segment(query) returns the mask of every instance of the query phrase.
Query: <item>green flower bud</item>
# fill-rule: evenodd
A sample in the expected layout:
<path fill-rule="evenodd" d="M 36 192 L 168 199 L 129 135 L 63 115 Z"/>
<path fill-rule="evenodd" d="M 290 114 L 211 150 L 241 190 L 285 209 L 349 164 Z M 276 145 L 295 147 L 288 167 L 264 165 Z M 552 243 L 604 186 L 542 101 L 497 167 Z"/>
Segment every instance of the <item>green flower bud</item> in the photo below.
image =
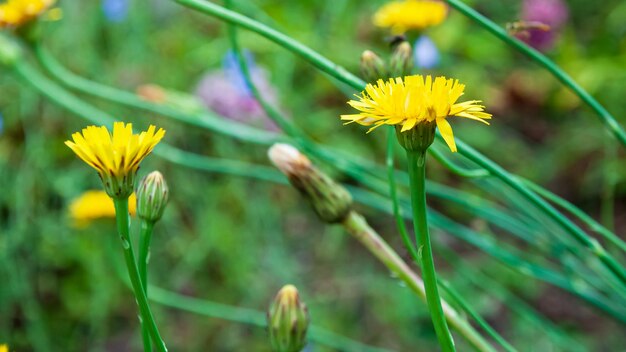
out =
<path fill-rule="evenodd" d="M 412 48 L 408 41 L 402 41 L 396 46 L 392 55 L 390 59 L 389 68 L 390 73 L 392 77 L 403 77 L 411 74 L 411 71 L 413 67 L 413 57 Z"/>
<path fill-rule="evenodd" d="M 325 222 L 330 223 L 337 223 L 343 221 L 351 210 L 352 204 L 352 198 L 348 191 L 325 174 L 312 165 L 309 159 L 292 146 L 287 144 L 274 144 L 269 151 L 269 157 L 276 167 L 287 176 L 290 182 L 309 202 L 318 216 Z"/>
<path fill-rule="evenodd" d="M 162 216 L 164 210 L 169 198 L 169 192 L 168 187 L 161 173 L 157 171 L 153 171 L 142 179 L 139 183 L 136 193 L 137 201 L 137 213 L 138 217 L 147 221 L 154 222 L 158 221 Z"/>
<path fill-rule="evenodd" d="M 367 82 L 374 82 L 380 79 L 386 79 L 388 76 L 387 68 L 383 60 L 377 55 L 373 52 L 369 50 L 365 50 L 361 56 L 361 63 L 360 61 L 361 71 L 363 76 Z"/>
<path fill-rule="evenodd" d="M 401 133 L 402 125 L 396 125 L 396 135 L 401 146 L 405 149 L 411 151 L 416 151 L 425 152 L 433 142 L 435 137 L 436 127 L 435 121 L 430 122 L 422 122 L 417 124 L 412 128 Z"/>
<path fill-rule="evenodd" d="M 268 329 L 271 346 L 273 352 L 299 352 L 306 346 L 306 335 L 309 324 L 309 315 L 306 305 L 300 300 L 298 290 L 292 285 L 286 285 L 279 291 L 270 307 L 267 316 Z"/>

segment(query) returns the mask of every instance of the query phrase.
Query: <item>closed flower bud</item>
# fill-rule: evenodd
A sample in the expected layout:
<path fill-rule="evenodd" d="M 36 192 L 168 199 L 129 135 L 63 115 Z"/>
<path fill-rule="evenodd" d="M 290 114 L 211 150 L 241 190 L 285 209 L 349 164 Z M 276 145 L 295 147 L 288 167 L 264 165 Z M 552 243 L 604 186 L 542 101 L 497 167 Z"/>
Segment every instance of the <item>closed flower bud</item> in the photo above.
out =
<path fill-rule="evenodd" d="M 279 291 L 271 305 L 267 315 L 268 330 L 271 346 L 273 352 L 299 352 L 306 346 L 306 335 L 309 324 L 309 314 L 306 306 L 300 299 L 297 289 L 292 285 L 286 285 Z"/>
<path fill-rule="evenodd" d="M 412 151 L 425 152 L 434 141 L 436 129 L 436 123 L 434 122 L 426 122 L 415 125 L 412 129 L 402 132 L 400 126 L 396 126 L 396 135 L 401 146 L 408 151 Z"/>
<path fill-rule="evenodd" d="M 309 159 L 292 146 L 287 144 L 274 144 L 269 151 L 269 158 L 276 167 L 287 176 L 290 182 L 309 202 L 319 217 L 324 221 L 328 223 L 335 223 L 343 221 L 350 211 L 352 204 L 352 198 L 346 189 L 319 170 L 311 163 Z"/>
<path fill-rule="evenodd" d="M 377 55 L 373 52 L 369 50 L 365 50 L 361 56 L 361 62 L 360 62 L 362 74 L 366 81 L 370 82 L 374 82 L 379 79 L 383 79 L 387 78 L 388 74 L 386 66 L 383 60 Z"/>
<path fill-rule="evenodd" d="M 389 68 L 390 73 L 392 77 L 402 77 L 410 75 L 413 65 L 413 54 L 411 46 L 408 41 L 403 41 L 397 44 L 392 55 L 390 59 Z"/>
<path fill-rule="evenodd" d="M 138 217 L 146 221 L 155 222 L 161 218 L 169 197 L 169 192 L 168 187 L 161 173 L 157 171 L 153 171 L 142 179 L 139 183 L 136 193 L 137 199 L 137 213 Z"/>

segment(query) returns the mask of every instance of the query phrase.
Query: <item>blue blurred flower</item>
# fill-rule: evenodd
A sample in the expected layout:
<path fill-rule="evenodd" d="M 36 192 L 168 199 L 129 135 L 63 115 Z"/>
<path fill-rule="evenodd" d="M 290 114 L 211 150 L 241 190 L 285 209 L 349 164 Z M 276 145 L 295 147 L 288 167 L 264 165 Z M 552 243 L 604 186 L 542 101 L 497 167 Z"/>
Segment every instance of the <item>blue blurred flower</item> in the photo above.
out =
<path fill-rule="evenodd" d="M 0 111 L 0 135 L 3 134 L 4 128 L 4 120 L 3 115 Z"/>
<path fill-rule="evenodd" d="M 422 69 L 431 69 L 437 66 L 439 62 L 440 58 L 439 52 L 435 44 L 429 37 L 425 35 L 421 35 L 416 41 L 414 45 L 414 56 L 415 66 Z"/>
<path fill-rule="evenodd" d="M 101 4 L 102 10 L 106 19 L 111 22 L 120 22 L 127 18 L 129 6 L 128 0 L 102 0 Z"/>
<path fill-rule="evenodd" d="M 235 54 L 232 50 L 229 50 L 225 56 L 223 62 L 223 70 L 235 88 L 241 95 L 252 96 L 250 89 L 246 83 L 244 75 L 240 68 L 238 61 Z M 252 53 L 248 50 L 243 50 L 243 56 L 250 73 L 253 75 L 257 70 Z"/>

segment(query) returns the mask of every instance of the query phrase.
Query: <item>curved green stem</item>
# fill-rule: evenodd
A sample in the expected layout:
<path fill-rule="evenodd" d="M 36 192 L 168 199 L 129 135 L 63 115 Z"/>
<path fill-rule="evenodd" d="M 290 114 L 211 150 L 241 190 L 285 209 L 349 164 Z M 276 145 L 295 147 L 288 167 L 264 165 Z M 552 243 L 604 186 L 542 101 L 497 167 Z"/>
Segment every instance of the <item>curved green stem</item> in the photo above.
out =
<path fill-rule="evenodd" d="M 146 325 L 155 346 L 159 352 L 167 352 L 167 349 L 161 337 L 149 306 L 137 267 L 130 237 L 130 225 L 128 203 L 128 198 L 123 199 L 113 199 L 116 213 L 116 220 L 118 232 L 121 239 L 124 251 L 124 255 L 130 280 L 132 285 L 135 297 L 140 310 L 142 326 Z"/>
<path fill-rule="evenodd" d="M 140 222 L 139 255 L 137 265 L 142 285 L 144 290 L 144 294 L 148 297 L 147 267 L 150 254 L 150 246 L 154 224 L 154 222 L 148 221 L 141 219 Z M 146 325 L 142 323 L 142 334 L 144 346 L 144 350 L 151 351 L 150 342 L 150 337 L 148 329 Z"/>
<path fill-rule="evenodd" d="M 407 151 L 407 154 L 413 214 L 414 231 L 419 248 L 418 252 L 422 269 L 422 274 L 426 291 L 427 302 L 431 316 L 442 351 L 446 352 L 455 351 L 454 343 L 443 314 L 440 297 L 437 286 L 437 277 L 435 269 L 429 233 L 426 211 L 425 176 L 425 152 Z"/>
<path fill-rule="evenodd" d="M 590 237 L 579 227 L 532 191 L 523 183 L 494 162 L 486 158 L 473 148 L 461 141 L 457 139 L 457 145 L 459 152 L 494 176 L 500 179 L 510 187 L 515 190 L 534 205 L 540 209 L 562 227 L 579 243 L 588 249 L 590 253 L 597 257 L 608 270 L 620 281 L 623 286 L 626 286 L 626 272 L 622 266 L 602 247 L 598 241 Z M 437 137 L 442 138 L 439 133 Z"/>
<path fill-rule="evenodd" d="M 621 250 L 626 252 L 626 243 L 612 232 L 581 210 L 566 200 L 544 188 L 534 183 L 529 180 L 520 178 L 524 184 L 542 197 L 564 209 L 584 222 L 593 231 L 603 236 Z"/>
<path fill-rule="evenodd" d="M 596 113 L 605 125 L 621 143 L 624 146 L 626 146 L 626 133 L 612 115 L 594 98 L 555 63 L 543 54 L 514 37 L 511 36 L 506 30 L 464 3 L 459 0 L 445 0 L 449 5 L 478 24 L 497 37 L 543 67 L 574 93 Z"/>
<path fill-rule="evenodd" d="M 208 111 L 195 114 L 172 108 L 167 106 L 155 104 L 139 99 L 135 94 L 118 89 L 86 79 L 75 74 L 61 65 L 40 43 L 36 43 L 33 48 L 38 61 L 45 69 L 64 84 L 78 90 L 86 92 L 91 95 L 132 107 L 148 111 L 180 121 L 194 126 L 203 128 L 240 140 L 263 145 L 268 145 L 286 140 L 285 138 L 274 133 L 254 128 L 247 125 L 223 118 Z"/>
<path fill-rule="evenodd" d="M 260 34 L 295 53 L 311 63 L 319 69 L 340 81 L 344 82 L 353 87 L 365 87 L 365 82 L 350 73 L 344 68 L 336 64 L 310 48 L 296 41 L 292 38 L 268 26 L 251 19 L 236 12 L 228 10 L 223 7 L 207 1 L 197 0 L 174 0 L 182 5 L 219 18 L 225 21 Z"/>
<path fill-rule="evenodd" d="M 443 280 L 439 280 L 438 283 L 451 298 L 464 310 L 486 331 L 508 352 L 516 352 L 517 350 L 505 340 L 501 336 L 497 331 L 496 331 L 479 315 L 472 309 L 468 302 L 465 301 L 462 296 L 447 283 Z"/>
<path fill-rule="evenodd" d="M 461 177 L 468 178 L 480 178 L 489 176 L 489 172 L 483 169 L 472 169 L 474 170 L 466 169 L 456 165 L 434 146 L 432 146 L 427 150 L 431 155 L 445 167 L 453 173 Z"/>

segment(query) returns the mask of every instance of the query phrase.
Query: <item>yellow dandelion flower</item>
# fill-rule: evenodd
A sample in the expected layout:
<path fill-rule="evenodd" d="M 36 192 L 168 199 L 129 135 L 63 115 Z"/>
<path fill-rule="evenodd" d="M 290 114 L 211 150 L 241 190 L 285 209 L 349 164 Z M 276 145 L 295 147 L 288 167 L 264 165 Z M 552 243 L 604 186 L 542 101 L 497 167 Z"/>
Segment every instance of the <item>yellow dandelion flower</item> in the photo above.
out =
<path fill-rule="evenodd" d="M 486 120 L 491 119 L 491 114 L 485 112 L 481 101 L 473 100 L 457 103 L 458 99 L 464 94 L 465 85 L 461 84 L 456 80 L 441 76 L 434 79 L 430 76 L 413 75 L 402 78 L 389 79 L 388 81 L 378 80 L 375 85 L 369 83 L 360 95 L 355 95 L 359 100 L 349 100 L 348 104 L 361 112 L 357 114 L 341 115 L 341 119 L 350 123 L 354 122 L 367 126 L 372 126 L 367 133 L 383 125 L 402 125 L 401 132 L 407 131 L 419 124 L 435 122 L 441 134 L 451 150 L 456 153 L 456 147 L 451 126 L 446 119 L 455 116 L 467 118 L 489 124 Z"/>
<path fill-rule="evenodd" d="M 57 0 L 8 0 L 8 1 L 0 5 L 0 28 L 9 27 L 17 27 L 29 22 L 38 17 L 49 9 Z"/>
<path fill-rule="evenodd" d="M 78 132 L 72 135 L 73 141 L 66 141 L 65 144 L 73 150 L 80 158 L 97 171 L 104 184 L 105 191 L 113 198 L 126 198 L 132 193 L 136 174 L 142 160 L 148 155 L 164 136 L 165 132 L 162 128 L 157 131 L 155 126 L 150 125 L 149 130 L 133 135 L 131 123 L 115 122 L 112 135 L 105 126 L 98 127 L 90 126 L 82 130 L 82 134 Z"/>
<path fill-rule="evenodd" d="M 403 1 L 396 1 L 388 3 L 381 7 L 375 14 L 373 18 L 373 23 L 377 26 L 385 28 L 390 28 L 395 34 L 401 34 L 409 30 L 420 30 L 440 24 L 446 18 L 447 12 L 447 7 L 443 2 L 435 0 L 407 0 Z"/>
<path fill-rule="evenodd" d="M 77 198 L 72 201 L 69 207 L 69 214 L 76 227 L 85 227 L 94 220 L 108 218 L 115 218 L 115 210 L 113 201 L 106 192 L 99 190 L 90 190 L 85 192 Z M 136 197 L 134 193 L 129 196 L 129 213 L 134 216 L 136 212 Z"/>

